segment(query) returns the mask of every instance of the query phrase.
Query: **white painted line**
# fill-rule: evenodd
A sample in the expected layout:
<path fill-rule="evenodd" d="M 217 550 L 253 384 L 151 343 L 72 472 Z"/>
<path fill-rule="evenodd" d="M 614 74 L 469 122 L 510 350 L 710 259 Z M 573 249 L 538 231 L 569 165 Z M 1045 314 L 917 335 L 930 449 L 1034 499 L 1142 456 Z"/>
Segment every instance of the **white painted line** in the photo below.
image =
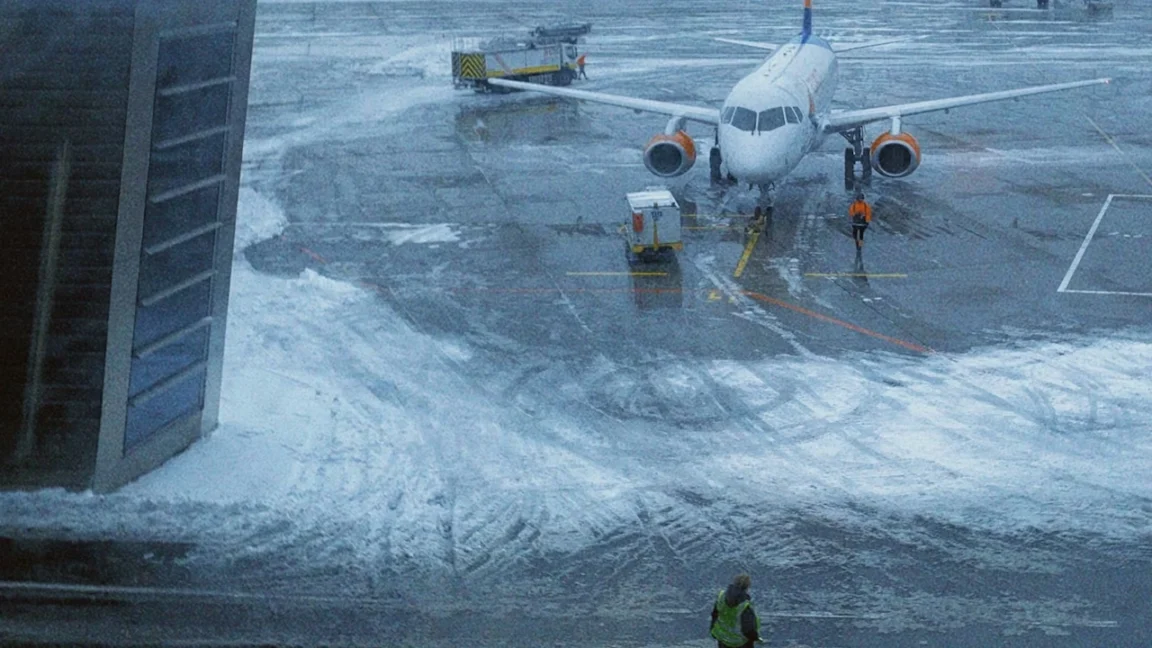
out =
<path fill-rule="evenodd" d="M 1057 291 L 1061 293 L 1071 293 L 1105 295 L 1143 296 L 1152 297 L 1152 293 L 1124 291 L 1078 290 L 1067 288 L 1074 273 L 1077 268 L 1101 221 L 1114 199 L 1133 199 L 1138 200 L 1143 199 L 1148 200 L 1152 199 L 1152 194 L 1109 194 L 1103 206 L 1079 250 Z"/>
<path fill-rule="evenodd" d="M 1104 215 L 1108 209 L 1115 195 L 1110 194 L 1104 204 L 1088 233 L 1058 289 L 1057 292 L 1066 292 L 1068 286 L 1075 271 L 1082 259 Z"/>
<path fill-rule="evenodd" d="M 1152 293 L 1139 292 L 1117 291 L 1087 290 L 1079 290 L 1073 289 L 1061 291 L 1067 293 L 1091 294 L 1102 295 L 1115 295 L 1152 297 Z"/>

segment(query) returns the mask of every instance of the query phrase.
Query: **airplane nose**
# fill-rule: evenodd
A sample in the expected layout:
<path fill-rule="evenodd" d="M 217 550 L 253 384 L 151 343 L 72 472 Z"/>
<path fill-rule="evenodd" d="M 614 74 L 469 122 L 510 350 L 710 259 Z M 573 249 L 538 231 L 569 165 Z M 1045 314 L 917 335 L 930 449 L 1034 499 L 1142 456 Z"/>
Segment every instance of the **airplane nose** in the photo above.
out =
<path fill-rule="evenodd" d="M 765 134 L 756 135 L 750 134 L 741 137 L 723 152 L 730 173 L 740 181 L 756 184 L 778 181 L 786 173 L 785 162 L 775 151 Z"/>

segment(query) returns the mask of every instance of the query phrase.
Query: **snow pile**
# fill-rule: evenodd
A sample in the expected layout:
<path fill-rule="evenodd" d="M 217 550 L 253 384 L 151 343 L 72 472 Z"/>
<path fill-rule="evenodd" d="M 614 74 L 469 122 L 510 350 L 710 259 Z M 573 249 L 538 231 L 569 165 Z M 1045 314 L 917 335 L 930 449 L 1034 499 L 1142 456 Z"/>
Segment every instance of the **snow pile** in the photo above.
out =
<path fill-rule="evenodd" d="M 756 405 L 765 430 L 754 451 L 713 457 L 705 472 L 726 470 L 735 462 L 749 467 L 748 490 L 785 491 L 806 499 L 857 499 L 898 511 L 946 516 L 963 523 L 1008 530 L 1025 527 L 1091 529 L 1122 534 L 1152 532 L 1150 509 L 1116 507 L 1117 501 L 1152 501 L 1152 481 L 1132 478 L 1152 472 L 1152 343 L 1121 339 L 1079 344 L 1047 344 L 1034 349 L 1000 350 L 918 361 L 899 358 L 859 358 L 850 366 L 834 361 L 717 367 L 716 377 Z M 808 386 L 786 395 L 772 387 L 798 382 Z"/>
<path fill-rule="evenodd" d="M 259 193 L 248 187 L 241 187 L 237 207 L 235 240 L 233 249 L 236 255 L 240 254 L 244 249 L 254 243 L 271 238 L 280 234 L 288 224 L 287 218 L 279 207 Z"/>
<path fill-rule="evenodd" d="M 731 528 L 733 511 L 756 511 L 747 523 L 761 524 L 776 511 L 797 510 L 874 525 L 848 512 L 861 502 L 880 514 L 923 515 L 996 531 L 1023 529 L 1085 530 L 1125 537 L 1152 532 L 1152 437 L 1152 345 L 1140 339 L 1099 340 L 924 358 L 889 356 L 778 358 L 750 364 L 725 361 L 662 361 L 659 375 L 646 379 L 602 356 L 588 366 L 562 364 L 512 394 L 489 391 L 460 365 L 481 359 L 466 343 L 416 332 L 370 290 L 307 271 L 292 279 L 262 276 L 238 256 L 233 270 L 220 427 L 212 436 L 111 497 L 52 492 L 0 495 L 4 520 L 26 528 L 71 528 L 78 534 L 167 535 L 221 543 L 231 559 L 262 555 L 271 566 L 295 558 L 313 566 L 356 562 L 492 568 L 547 551 L 574 552 L 636 526 L 638 516 L 656 516 L 693 536 Z M 618 417 L 595 406 L 606 388 L 624 402 L 637 401 L 643 390 L 707 406 L 716 393 L 728 393 L 720 416 L 699 419 L 692 430 L 654 417 Z M 276 205 L 251 190 L 240 194 L 245 243 L 275 234 L 285 220 Z M 446 237 L 450 232 L 430 228 L 425 235 Z"/>
<path fill-rule="evenodd" d="M 751 416 L 704 424 L 698 434 L 725 440 L 714 444 L 654 420 L 619 421 L 571 413 L 570 402 L 593 401 L 598 390 L 639 390 L 607 359 L 581 373 L 574 367 L 551 403 L 534 402 L 532 414 L 517 405 L 521 399 L 489 393 L 467 379 L 459 365 L 473 357 L 467 346 L 414 331 L 367 290 L 307 272 L 294 280 L 259 276 L 241 259 L 234 270 L 220 431 L 123 493 L 144 500 L 176 498 L 216 503 L 257 502 L 279 510 L 303 526 L 321 525 L 332 519 L 372 520 L 405 553 L 438 546 L 443 516 L 470 516 L 479 528 L 506 516 L 538 520 L 545 528 L 541 541 L 571 550 L 587 539 L 589 519 L 627 520 L 630 501 L 656 491 L 687 489 L 703 495 L 759 505 L 832 507 L 858 499 L 896 511 L 950 516 L 994 528 L 1024 527 L 1089 528 L 1124 534 L 1149 530 L 1147 512 L 1116 513 L 1115 501 L 1152 498 L 1152 483 L 1131 477 L 1152 472 L 1152 345 L 1136 340 L 1111 340 L 916 359 L 878 356 L 841 359 L 778 359 L 750 365 L 726 361 L 667 363 L 662 372 L 675 394 L 718 385 L 742 402 Z M 279 223 L 274 206 L 247 192 L 248 209 Z M 435 228 L 412 228 L 411 233 L 447 233 Z"/>

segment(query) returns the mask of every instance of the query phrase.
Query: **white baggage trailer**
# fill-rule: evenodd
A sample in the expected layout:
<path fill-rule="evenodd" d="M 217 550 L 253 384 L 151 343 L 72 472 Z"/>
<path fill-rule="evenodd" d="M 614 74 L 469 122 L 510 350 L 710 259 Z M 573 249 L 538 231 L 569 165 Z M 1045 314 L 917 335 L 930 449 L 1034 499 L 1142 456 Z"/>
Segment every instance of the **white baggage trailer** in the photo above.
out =
<path fill-rule="evenodd" d="M 672 195 L 667 189 L 650 188 L 646 191 L 627 193 L 627 199 L 631 214 L 630 222 L 625 227 L 627 245 L 630 253 L 642 260 L 649 260 L 659 256 L 667 250 L 682 251 L 680 207 Z"/>

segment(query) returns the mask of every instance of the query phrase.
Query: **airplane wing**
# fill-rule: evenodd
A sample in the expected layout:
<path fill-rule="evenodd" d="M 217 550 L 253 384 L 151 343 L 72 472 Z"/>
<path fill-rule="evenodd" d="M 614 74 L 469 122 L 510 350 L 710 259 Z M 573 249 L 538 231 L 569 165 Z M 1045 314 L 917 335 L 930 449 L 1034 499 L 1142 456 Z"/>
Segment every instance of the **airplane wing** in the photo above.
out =
<path fill-rule="evenodd" d="M 719 123 L 719 110 L 682 104 L 643 99 L 536 84 L 503 79 L 487 79 L 489 84 L 497 86 L 530 91 L 627 108 L 639 111 L 649 112 L 684 118 L 688 120 L 714 125 Z"/>
<path fill-rule="evenodd" d="M 839 53 L 849 51 L 909 41 L 909 37 L 891 40 L 849 45 L 833 45 L 832 48 L 835 53 Z M 762 50 L 773 51 L 779 48 L 779 44 L 714 37 L 713 40 L 726 43 L 739 45 Z"/>
<path fill-rule="evenodd" d="M 914 39 L 906 38 L 899 38 L 901 39 L 896 39 L 859 44 L 845 45 L 833 45 L 832 48 L 835 53 L 838 53 L 881 46 L 891 44 L 906 42 Z"/>
<path fill-rule="evenodd" d="M 836 111 L 831 113 L 825 118 L 823 127 L 825 132 L 837 132 L 846 131 L 873 122 L 894 117 L 902 117 L 917 114 L 945 110 L 958 107 L 1017 98 L 1026 96 L 1066 90 L 1093 85 L 1110 83 L 1111 79 L 1107 78 L 1030 87 L 1011 90 L 895 105 L 856 110 Z"/>
<path fill-rule="evenodd" d="M 778 44 L 732 39 L 716 37 L 713 40 L 726 43 L 740 45 L 752 48 L 770 51 L 773 51 L 779 48 Z"/>

